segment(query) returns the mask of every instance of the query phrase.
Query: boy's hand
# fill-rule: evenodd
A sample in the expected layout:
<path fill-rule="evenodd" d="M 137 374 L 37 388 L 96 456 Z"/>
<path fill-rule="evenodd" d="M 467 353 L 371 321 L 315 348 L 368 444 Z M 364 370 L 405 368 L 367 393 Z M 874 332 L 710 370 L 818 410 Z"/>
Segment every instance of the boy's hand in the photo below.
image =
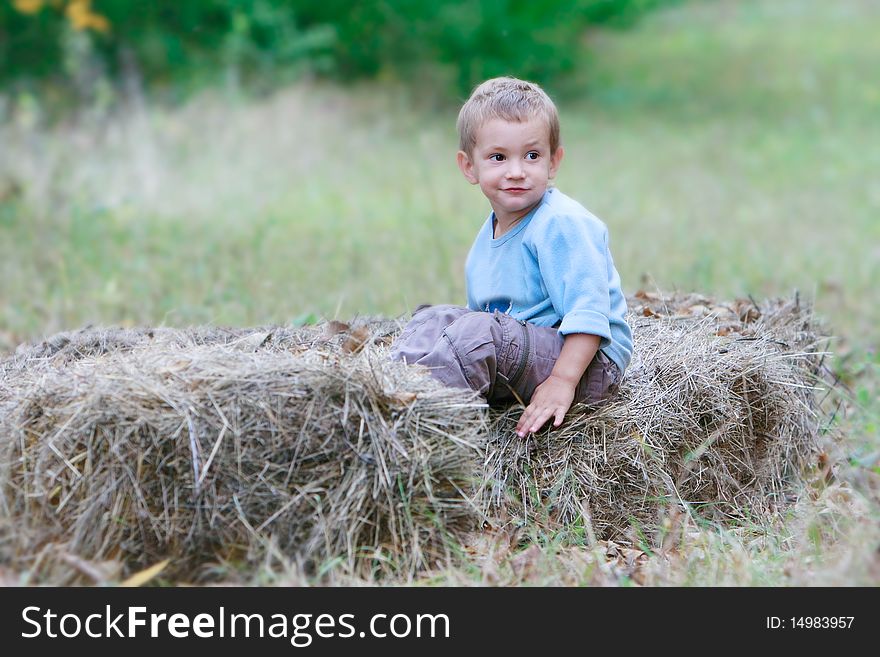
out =
<path fill-rule="evenodd" d="M 518 422 L 516 429 L 518 436 L 523 437 L 528 433 L 537 432 L 551 417 L 555 418 L 553 426 L 557 427 L 562 424 L 565 414 L 569 409 L 574 399 L 575 390 L 577 384 L 551 374 L 548 378 L 535 389 L 530 402 Z"/>

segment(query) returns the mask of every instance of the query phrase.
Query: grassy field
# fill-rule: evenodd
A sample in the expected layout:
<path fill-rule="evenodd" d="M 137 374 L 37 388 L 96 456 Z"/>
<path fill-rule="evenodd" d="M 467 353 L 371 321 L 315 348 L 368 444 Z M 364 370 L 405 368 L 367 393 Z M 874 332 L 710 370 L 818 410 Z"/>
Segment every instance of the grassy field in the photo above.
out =
<path fill-rule="evenodd" d="M 835 367 L 850 391 L 841 425 L 847 436 L 836 483 L 803 501 L 775 526 L 686 533 L 671 551 L 649 555 L 637 578 L 616 573 L 591 553 L 557 546 L 552 537 L 535 536 L 539 551 L 514 551 L 488 569 L 481 560 L 431 581 L 457 583 L 581 583 L 599 581 L 700 584 L 852 584 L 880 582 L 878 547 L 880 312 L 875 286 L 880 279 L 880 88 L 875 75 L 880 66 L 880 6 L 868 0 L 750 2 L 693 2 L 652 16 L 630 32 L 587 34 L 595 55 L 577 81 L 559 90 L 566 157 L 557 184 L 606 221 L 625 290 L 694 290 L 722 298 L 802 294 L 834 333 Z M 263 99 L 242 99 L 217 90 L 174 108 L 136 101 L 112 116 L 93 110 L 58 125 L 45 125 L 39 99 L 0 98 L 0 351 L 25 340 L 90 323 L 182 326 L 205 323 L 251 325 L 406 312 L 421 302 L 463 302 L 463 258 L 488 208 L 484 198 L 464 181 L 454 164 L 456 98 L 445 108 L 430 107 L 392 86 L 372 85 L 348 89 L 305 83 Z"/>

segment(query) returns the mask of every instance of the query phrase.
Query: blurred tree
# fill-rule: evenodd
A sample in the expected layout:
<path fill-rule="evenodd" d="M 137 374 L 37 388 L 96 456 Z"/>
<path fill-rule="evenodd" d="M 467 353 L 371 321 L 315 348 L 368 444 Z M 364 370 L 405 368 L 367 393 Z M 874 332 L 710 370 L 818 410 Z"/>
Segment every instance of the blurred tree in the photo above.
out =
<path fill-rule="evenodd" d="M 131 53 L 148 82 L 179 81 L 224 72 L 236 80 L 260 80 L 272 86 L 309 70 L 350 79 L 380 75 L 411 81 L 421 79 L 430 68 L 443 74 L 436 77 L 463 94 L 483 78 L 508 73 L 546 82 L 573 69 L 581 55 L 584 30 L 593 25 L 626 25 L 653 8 L 677 0 L 448 0 L 440 3 L 417 0 L 378 0 L 371 2 L 333 0 L 0 0 L 0 83 L 23 78 L 47 78 L 63 72 L 63 30 L 71 29 L 89 34 L 111 74 L 119 72 L 120 52 Z"/>
<path fill-rule="evenodd" d="M 238 74 L 268 77 L 269 73 L 282 82 L 286 73 L 300 72 L 305 64 L 326 68 L 328 60 L 320 54 L 327 50 L 333 39 L 332 27 L 324 25 L 304 31 L 298 27 L 293 8 L 296 3 L 266 0 L 0 0 L 0 83 L 23 78 L 44 78 L 64 74 L 63 32 L 70 29 L 88 33 L 105 60 L 109 71 L 119 73 L 123 53 L 131 53 L 146 81 L 154 83 L 203 75 L 210 77 L 224 66 L 233 68 Z"/>
<path fill-rule="evenodd" d="M 459 93 L 467 93 L 475 84 L 488 77 L 509 74 L 547 82 L 573 69 L 582 53 L 582 36 L 588 27 L 597 25 L 628 26 L 645 13 L 663 4 L 672 4 L 675 0 L 456 0 L 429 3 L 418 0 L 378 0 L 374 2 L 352 2 L 348 0 L 302 0 L 298 4 L 298 15 L 302 25 L 333 24 L 338 37 L 334 45 L 334 57 L 338 73 L 347 79 L 384 73 L 410 80 L 423 72 L 425 63 L 442 66 L 453 72 L 452 81 Z"/>

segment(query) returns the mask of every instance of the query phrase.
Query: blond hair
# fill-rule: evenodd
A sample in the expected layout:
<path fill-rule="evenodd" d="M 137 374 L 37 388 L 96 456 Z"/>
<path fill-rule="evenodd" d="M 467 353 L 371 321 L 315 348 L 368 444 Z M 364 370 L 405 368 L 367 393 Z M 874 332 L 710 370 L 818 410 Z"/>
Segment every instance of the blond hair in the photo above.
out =
<path fill-rule="evenodd" d="M 459 112 L 457 123 L 461 150 L 470 156 L 476 143 L 477 130 L 487 121 L 496 118 L 508 121 L 523 122 L 535 117 L 543 118 L 548 125 L 551 154 L 555 153 L 560 143 L 560 129 L 557 107 L 542 88 L 536 84 L 511 77 L 498 77 L 487 80 L 476 87 Z"/>

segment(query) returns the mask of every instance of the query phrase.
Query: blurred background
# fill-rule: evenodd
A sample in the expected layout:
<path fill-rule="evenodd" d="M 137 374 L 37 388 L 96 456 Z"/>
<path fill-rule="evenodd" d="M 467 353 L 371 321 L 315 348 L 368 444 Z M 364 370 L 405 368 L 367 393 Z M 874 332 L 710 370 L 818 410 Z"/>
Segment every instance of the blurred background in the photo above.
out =
<path fill-rule="evenodd" d="M 300 323 L 359 315 L 401 315 L 420 303 L 464 302 L 463 260 L 489 208 L 485 199 L 462 179 L 455 165 L 457 109 L 474 85 L 487 77 L 508 74 L 539 81 L 559 103 L 566 154 L 557 185 L 607 222 L 625 291 L 695 291 L 722 299 L 800 294 L 831 327 L 838 372 L 861 402 L 859 435 L 876 437 L 880 253 L 880 7 L 876 0 L 526 0 L 344 2 L 340 0 L 0 0 L 0 349 L 84 324 L 153 325 Z"/>

